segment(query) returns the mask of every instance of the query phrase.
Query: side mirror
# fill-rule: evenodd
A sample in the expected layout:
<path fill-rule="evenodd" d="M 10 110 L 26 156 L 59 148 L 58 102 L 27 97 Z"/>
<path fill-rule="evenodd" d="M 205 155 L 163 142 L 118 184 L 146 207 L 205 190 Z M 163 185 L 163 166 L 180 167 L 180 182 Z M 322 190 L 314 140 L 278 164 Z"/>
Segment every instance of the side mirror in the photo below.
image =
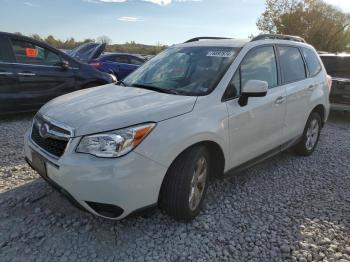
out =
<path fill-rule="evenodd" d="M 262 97 L 266 96 L 268 89 L 268 84 L 266 81 L 254 80 L 248 80 L 246 84 L 244 85 L 242 89 L 242 93 L 238 102 L 239 102 L 240 106 L 246 106 L 248 102 L 248 98 L 251 97 Z"/>
<path fill-rule="evenodd" d="M 62 60 L 61 64 L 61 68 L 65 70 L 68 70 L 69 68 L 69 62 L 66 60 Z"/>

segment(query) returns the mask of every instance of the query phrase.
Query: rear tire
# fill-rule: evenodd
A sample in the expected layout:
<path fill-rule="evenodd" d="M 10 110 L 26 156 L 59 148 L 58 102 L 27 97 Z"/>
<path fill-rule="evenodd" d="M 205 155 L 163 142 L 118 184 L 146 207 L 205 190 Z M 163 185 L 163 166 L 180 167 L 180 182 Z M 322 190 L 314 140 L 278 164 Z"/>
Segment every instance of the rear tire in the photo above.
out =
<path fill-rule="evenodd" d="M 203 146 L 194 146 L 181 154 L 173 163 L 170 167 L 163 182 L 160 194 L 159 201 L 160 208 L 173 218 L 179 221 L 189 222 L 195 218 L 200 212 L 206 193 L 208 185 L 210 172 L 210 155 L 208 149 Z"/>
<path fill-rule="evenodd" d="M 295 152 L 299 155 L 306 156 L 310 156 L 314 151 L 317 145 L 319 140 L 322 123 L 320 115 L 316 112 L 312 112 L 308 119 L 308 120 L 304 129 L 304 130 L 301 141 L 294 147 L 294 152 Z"/>

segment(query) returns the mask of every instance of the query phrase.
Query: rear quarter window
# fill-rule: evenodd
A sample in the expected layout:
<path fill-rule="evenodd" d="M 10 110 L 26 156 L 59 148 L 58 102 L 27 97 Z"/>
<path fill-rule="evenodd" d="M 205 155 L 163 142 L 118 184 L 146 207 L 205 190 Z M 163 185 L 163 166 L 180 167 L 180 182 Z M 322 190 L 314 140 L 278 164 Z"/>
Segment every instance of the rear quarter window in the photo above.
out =
<path fill-rule="evenodd" d="M 312 50 L 307 48 L 302 48 L 302 51 L 306 61 L 307 66 L 309 71 L 310 77 L 312 77 L 318 74 L 321 70 L 321 68 L 322 68 L 316 53 Z"/>
<path fill-rule="evenodd" d="M 0 62 L 11 62 L 13 61 L 13 57 L 12 52 L 10 48 L 8 40 L 5 38 L 0 37 Z"/>
<path fill-rule="evenodd" d="M 5 62 L 9 60 L 8 58 L 8 54 L 6 52 L 2 47 L 0 44 L 0 62 Z"/>

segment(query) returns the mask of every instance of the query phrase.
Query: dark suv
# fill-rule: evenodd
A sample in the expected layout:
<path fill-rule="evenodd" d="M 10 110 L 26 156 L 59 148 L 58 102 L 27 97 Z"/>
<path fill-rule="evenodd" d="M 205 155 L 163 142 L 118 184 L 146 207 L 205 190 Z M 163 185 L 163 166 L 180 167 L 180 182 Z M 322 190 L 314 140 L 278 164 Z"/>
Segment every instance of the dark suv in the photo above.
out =
<path fill-rule="evenodd" d="M 106 84 L 114 81 L 110 75 L 100 72 L 86 63 L 78 60 L 45 43 L 27 37 L 14 34 L 0 32 L 0 114 L 12 112 L 32 111 L 37 109 L 46 102 L 60 95 L 81 89 Z M 93 59 L 99 56 L 103 49 L 100 45 L 96 44 L 91 46 L 87 52 L 89 59 Z"/>
<path fill-rule="evenodd" d="M 328 74 L 332 77 L 333 82 L 330 96 L 331 108 L 333 109 L 350 111 L 350 54 L 331 54 L 328 53 L 324 54 L 320 54 L 321 59 L 322 59 L 325 66 Z"/>

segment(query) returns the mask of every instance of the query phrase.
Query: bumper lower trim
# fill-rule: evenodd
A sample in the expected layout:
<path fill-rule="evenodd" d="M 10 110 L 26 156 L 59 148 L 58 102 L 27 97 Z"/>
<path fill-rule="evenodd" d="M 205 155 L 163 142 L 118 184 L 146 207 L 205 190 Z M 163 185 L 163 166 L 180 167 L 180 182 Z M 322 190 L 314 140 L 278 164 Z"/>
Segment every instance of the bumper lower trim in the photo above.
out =
<path fill-rule="evenodd" d="M 86 212 L 86 209 L 71 195 L 64 189 L 52 180 L 47 176 L 40 175 L 43 179 L 57 191 L 61 194 L 67 198 L 70 203 L 79 209 Z M 25 160 L 30 167 L 34 170 L 35 170 L 27 157 L 25 157 Z"/>
<path fill-rule="evenodd" d="M 115 219 L 122 215 L 124 212 L 124 210 L 120 207 L 115 205 L 102 203 L 98 203 L 89 201 L 86 201 L 86 204 L 97 213 L 101 215 L 102 216 L 107 217 L 113 219 Z"/>

